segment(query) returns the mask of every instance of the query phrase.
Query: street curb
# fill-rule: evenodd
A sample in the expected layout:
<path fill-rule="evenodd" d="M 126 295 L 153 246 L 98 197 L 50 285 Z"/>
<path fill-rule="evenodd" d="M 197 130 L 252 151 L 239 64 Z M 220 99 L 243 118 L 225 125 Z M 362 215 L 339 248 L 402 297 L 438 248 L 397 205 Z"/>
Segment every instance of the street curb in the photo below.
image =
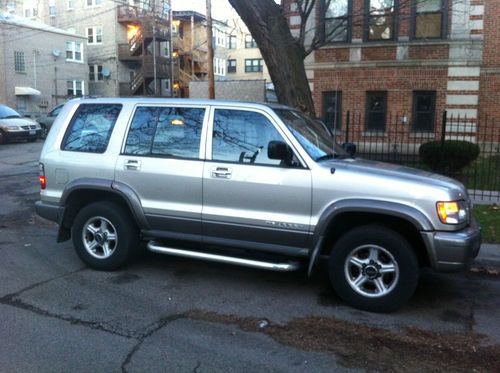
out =
<path fill-rule="evenodd" d="M 480 248 L 479 254 L 475 260 L 475 262 L 482 262 L 486 263 L 500 266 L 500 244 L 495 244 L 483 243 Z"/>

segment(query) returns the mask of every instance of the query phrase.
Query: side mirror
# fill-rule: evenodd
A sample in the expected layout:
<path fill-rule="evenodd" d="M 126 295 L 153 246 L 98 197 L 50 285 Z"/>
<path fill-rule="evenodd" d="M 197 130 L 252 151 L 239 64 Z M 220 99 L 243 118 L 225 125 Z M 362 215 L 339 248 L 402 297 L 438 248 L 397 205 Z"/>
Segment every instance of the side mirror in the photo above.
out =
<path fill-rule="evenodd" d="M 346 142 L 342 144 L 342 147 L 352 158 L 355 154 L 357 149 L 355 144 L 350 142 Z"/>
<path fill-rule="evenodd" d="M 293 153 L 290 147 L 285 143 L 281 141 L 270 141 L 268 145 L 268 159 L 275 159 L 283 161 L 288 165 L 292 163 L 291 162 L 293 157 Z"/>

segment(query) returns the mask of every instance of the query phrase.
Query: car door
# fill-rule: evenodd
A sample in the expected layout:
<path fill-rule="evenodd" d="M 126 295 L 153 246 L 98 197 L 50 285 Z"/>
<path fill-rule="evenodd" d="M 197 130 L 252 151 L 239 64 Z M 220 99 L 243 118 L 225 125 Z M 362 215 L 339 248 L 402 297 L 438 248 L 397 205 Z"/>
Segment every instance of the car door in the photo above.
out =
<path fill-rule="evenodd" d="M 267 152 L 269 141 L 287 141 L 269 113 L 256 109 L 237 109 L 229 107 L 213 107 L 211 114 L 211 122 L 208 130 L 206 162 L 203 173 L 203 236 L 206 243 L 258 249 L 292 254 L 303 253 L 309 242 L 311 206 L 311 172 L 298 159 L 293 166 L 282 165 L 280 160 L 269 159 Z"/>
<path fill-rule="evenodd" d="M 116 164 L 115 180 L 128 186 L 136 193 L 140 200 L 149 225 L 156 235 L 176 239 L 200 240 L 201 227 L 203 155 L 205 151 L 203 138 L 205 115 L 208 108 L 200 106 L 144 105 L 140 105 L 135 108 L 123 148 Z"/>

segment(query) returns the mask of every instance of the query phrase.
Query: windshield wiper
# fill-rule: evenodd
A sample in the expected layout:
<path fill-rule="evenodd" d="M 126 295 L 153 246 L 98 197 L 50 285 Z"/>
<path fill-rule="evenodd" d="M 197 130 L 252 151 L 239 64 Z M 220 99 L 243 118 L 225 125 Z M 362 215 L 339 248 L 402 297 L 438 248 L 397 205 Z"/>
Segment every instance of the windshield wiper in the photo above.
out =
<path fill-rule="evenodd" d="M 4 119 L 10 119 L 17 118 L 21 118 L 21 116 L 15 115 L 11 115 L 1 118 Z"/>
<path fill-rule="evenodd" d="M 327 154 L 317 158 L 316 159 L 317 162 L 320 161 L 332 159 L 338 158 L 338 154 L 332 153 L 328 153 L 330 154 Z"/>

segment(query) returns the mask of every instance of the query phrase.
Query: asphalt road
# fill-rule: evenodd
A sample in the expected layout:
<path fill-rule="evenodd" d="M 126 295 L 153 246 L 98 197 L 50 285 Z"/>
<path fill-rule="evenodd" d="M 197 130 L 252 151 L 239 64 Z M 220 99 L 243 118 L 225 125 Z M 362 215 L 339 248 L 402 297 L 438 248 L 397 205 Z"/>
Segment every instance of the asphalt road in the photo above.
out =
<path fill-rule="evenodd" d="M 282 274 L 150 254 L 125 269 L 114 272 L 99 272 L 88 269 L 78 260 L 70 242 L 56 244 L 56 225 L 35 216 L 33 205 L 38 198 L 37 161 L 42 142 L 4 145 L 0 149 L 0 372 L 127 372 L 164 371 L 171 372 L 252 371 L 315 372 L 341 370 L 398 371 L 433 370 L 472 371 L 500 371 L 500 267 L 493 263 L 476 263 L 470 272 L 445 275 L 424 271 L 415 296 L 405 307 L 393 314 L 373 314 L 346 307 L 329 287 L 324 267 L 309 280 L 304 271 Z"/>

